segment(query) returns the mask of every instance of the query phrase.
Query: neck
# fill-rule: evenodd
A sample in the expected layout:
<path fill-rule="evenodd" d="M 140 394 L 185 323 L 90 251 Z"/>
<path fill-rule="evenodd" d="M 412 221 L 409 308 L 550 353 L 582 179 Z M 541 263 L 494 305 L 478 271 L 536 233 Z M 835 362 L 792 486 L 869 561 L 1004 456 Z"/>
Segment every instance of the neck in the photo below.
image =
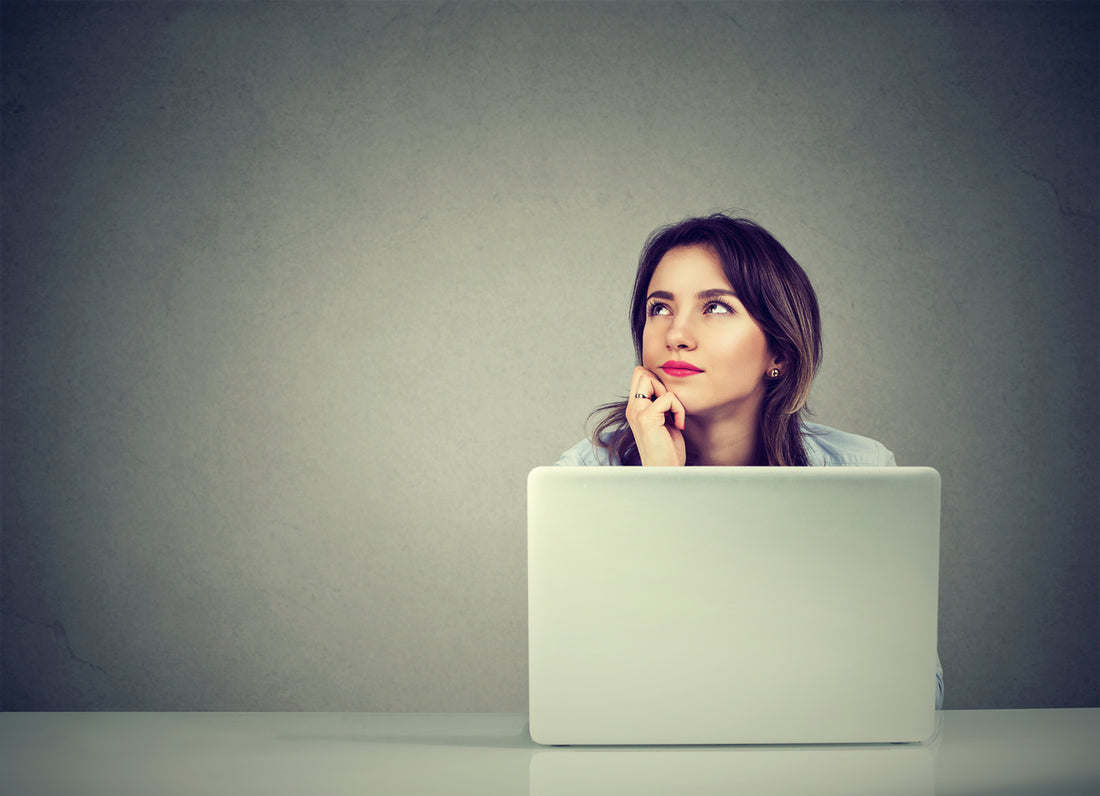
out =
<path fill-rule="evenodd" d="M 693 464 L 703 466 L 751 466 L 765 463 L 760 436 L 758 416 L 742 418 L 736 416 L 713 420 L 698 416 L 688 415 L 684 434 Z"/>

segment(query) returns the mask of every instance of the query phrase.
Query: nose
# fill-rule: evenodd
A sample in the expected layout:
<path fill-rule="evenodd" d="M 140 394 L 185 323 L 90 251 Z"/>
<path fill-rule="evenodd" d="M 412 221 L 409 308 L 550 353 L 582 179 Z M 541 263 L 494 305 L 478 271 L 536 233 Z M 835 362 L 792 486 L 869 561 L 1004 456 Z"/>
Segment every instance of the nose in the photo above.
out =
<path fill-rule="evenodd" d="M 691 320 L 685 313 L 674 317 L 668 329 L 666 341 L 669 350 L 689 350 L 694 349 L 696 344 L 691 324 Z"/>

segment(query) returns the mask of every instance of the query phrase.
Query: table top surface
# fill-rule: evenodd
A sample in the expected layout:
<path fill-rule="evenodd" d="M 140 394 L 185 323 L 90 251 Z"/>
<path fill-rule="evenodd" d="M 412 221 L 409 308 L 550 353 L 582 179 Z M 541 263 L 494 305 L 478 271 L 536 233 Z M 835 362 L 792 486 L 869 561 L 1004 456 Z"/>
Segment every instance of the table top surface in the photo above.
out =
<path fill-rule="evenodd" d="M 571 794 L 779 794 L 980 794 L 1100 794 L 1100 708 L 1063 710 L 943 711 L 941 731 L 926 745 L 888 745 L 648 747 L 542 747 L 530 740 L 525 714 L 259 713 L 0 713 L 0 792 L 23 795 L 232 794 L 444 794 Z"/>

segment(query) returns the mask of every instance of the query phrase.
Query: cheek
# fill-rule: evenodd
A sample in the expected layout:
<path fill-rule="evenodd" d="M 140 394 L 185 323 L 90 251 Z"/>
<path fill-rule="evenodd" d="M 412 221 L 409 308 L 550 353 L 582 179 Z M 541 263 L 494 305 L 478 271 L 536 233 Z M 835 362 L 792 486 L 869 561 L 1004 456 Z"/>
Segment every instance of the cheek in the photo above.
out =
<path fill-rule="evenodd" d="M 661 348 L 659 343 L 658 336 L 651 331 L 651 326 L 647 325 L 643 331 L 642 342 L 642 352 L 643 366 L 648 367 L 654 366 L 661 363 L 653 361 L 659 355 Z"/>
<path fill-rule="evenodd" d="M 723 356 L 741 372 L 754 372 L 759 368 L 763 374 L 764 363 L 768 358 L 766 341 L 762 334 L 745 333 L 733 336 L 724 341 Z"/>

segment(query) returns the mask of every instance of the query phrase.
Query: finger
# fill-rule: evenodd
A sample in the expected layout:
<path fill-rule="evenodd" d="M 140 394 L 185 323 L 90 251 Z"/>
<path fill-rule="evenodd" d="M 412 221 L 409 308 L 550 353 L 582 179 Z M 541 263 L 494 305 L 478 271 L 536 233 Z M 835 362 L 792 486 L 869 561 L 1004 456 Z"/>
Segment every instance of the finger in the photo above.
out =
<path fill-rule="evenodd" d="M 686 409 L 677 396 L 670 391 L 668 395 L 672 396 L 672 401 L 670 409 L 673 415 L 673 419 L 675 427 L 682 431 L 685 429 L 686 417 Z"/>
<path fill-rule="evenodd" d="M 666 386 L 657 374 L 650 370 L 642 368 L 643 374 L 643 381 L 651 390 L 651 394 L 658 397 L 669 391 Z"/>
<path fill-rule="evenodd" d="M 637 399 L 640 400 L 644 399 L 651 400 L 657 393 L 657 387 L 660 383 L 651 372 L 640 366 L 635 368 L 632 379 L 629 400 Z"/>
<path fill-rule="evenodd" d="M 673 392 L 666 390 L 664 394 L 655 397 L 651 404 L 652 413 L 662 415 L 663 424 L 667 424 L 667 415 L 672 414 L 672 423 L 678 430 L 683 431 L 685 427 L 686 415 L 686 409 L 680 400 Z"/>
<path fill-rule="evenodd" d="M 667 391 L 662 395 L 658 396 L 653 399 L 651 406 L 653 414 L 663 416 L 674 410 L 679 401 L 673 393 Z"/>

